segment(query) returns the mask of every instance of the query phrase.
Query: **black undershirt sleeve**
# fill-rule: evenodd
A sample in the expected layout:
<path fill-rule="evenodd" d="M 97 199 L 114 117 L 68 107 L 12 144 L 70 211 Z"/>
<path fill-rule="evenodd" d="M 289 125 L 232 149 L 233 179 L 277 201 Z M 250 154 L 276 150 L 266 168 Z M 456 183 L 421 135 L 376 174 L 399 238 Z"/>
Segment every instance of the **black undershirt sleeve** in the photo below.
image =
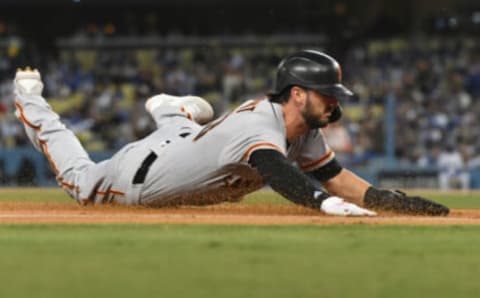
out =
<path fill-rule="evenodd" d="M 320 181 L 324 182 L 329 180 L 336 176 L 341 172 L 342 168 L 341 164 L 335 159 L 333 159 L 323 166 L 308 173 L 310 174 Z"/>
<path fill-rule="evenodd" d="M 322 191 L 315 186 L 307 175 L 292 165 L 288 159 L 278 151 L 271 149 L 259 149 L 252 153 L 248 161 L 251 166 L 257 169 L 267 184 L 269 184 L 273 190 L 277 192 L 292 202 L 311 208 L 320 209 L 322 201 L 330 196 L 328 193 Z"/>

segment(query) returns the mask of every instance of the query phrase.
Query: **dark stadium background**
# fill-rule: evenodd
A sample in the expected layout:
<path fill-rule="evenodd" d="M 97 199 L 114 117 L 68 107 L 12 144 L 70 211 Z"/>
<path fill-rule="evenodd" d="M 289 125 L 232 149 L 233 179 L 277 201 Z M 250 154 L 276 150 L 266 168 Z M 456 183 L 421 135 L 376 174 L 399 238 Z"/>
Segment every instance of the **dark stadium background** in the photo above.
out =
<path fill-rule="evenodd" d="M 296 33 L 323 33 L 329 40 L 329 46 L 338 50 L 345 50 L 349 43 L 368 38 L 389 37 L 393 35 L 432 34 L 479 33 L 480 29 L 468 20 L 479 6 L 475 1 L 428 0 L 418 1 L 390 1 L 372 0 L 367 2 L 350 0 L 338 1 L 326 1 L 304 0 L 291 1 L 253 0 L 236 1 L 204 0 L 200 1 L 190 0 L 164 0 L 160 1 L 148 0 L 80 0 L 76 1 L 58 0 L 2 0 L 0 15 L 3 21 L 12 24 L 15 32 L 45 48 L 52 46 L 56 38 L 69 35 L 90 23 L 105 24 L 112 23 L 117 25 L 118 34 L 140 35 L 153 32 L 163 35 L 175 31 L 190 35 L 261 34 Z M 456 28 L 438 25 L 444 20 L 447 24 L 450 17 L 455 17 L 461 22 Z M 148 24 L 153 15 L 155 25 Z"/>

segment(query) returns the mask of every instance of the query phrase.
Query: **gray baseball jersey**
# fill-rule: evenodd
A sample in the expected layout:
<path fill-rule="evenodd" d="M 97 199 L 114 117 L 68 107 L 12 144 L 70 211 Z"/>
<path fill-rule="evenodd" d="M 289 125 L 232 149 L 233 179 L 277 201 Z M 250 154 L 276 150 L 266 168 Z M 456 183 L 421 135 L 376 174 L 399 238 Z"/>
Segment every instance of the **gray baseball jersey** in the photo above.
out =
<path fill-rule="evenodd" d="M 147 137 L 127 145 L 108 160 L 98 163 L 93 163 L 76 138 L 59 120 L 58 115 L 53 112 L 43 98 L 32 96 L 21 96 L 17 94 L 17 115 L 24 123 L 28 136 L 37 149 L 42 150 L 48 159 L 60 185 L 73 197 L 82 204 L 110 202 L 156 206 L 187 204 L 210 204 L 225 201 L 237 201 L 247 194 L 264 186 L 263 180 L 259 173 L 247 163 L 251 153 L 258 149 L 265 148 L 278 150 L 304 170 L 308 171 L 321 167 L 334 158 L 334 154 L 325 142 L 324 136 L 320 130 L 312 130 L 287 147 L 284 119 L 281 105 L 270 102 L 266 99 L 248 101 L 230 113 L 203 126 L 188 119 L 185 113 L 173 107 L 155 109 L 153 117 L 157 125 L 157 130 Z"/>

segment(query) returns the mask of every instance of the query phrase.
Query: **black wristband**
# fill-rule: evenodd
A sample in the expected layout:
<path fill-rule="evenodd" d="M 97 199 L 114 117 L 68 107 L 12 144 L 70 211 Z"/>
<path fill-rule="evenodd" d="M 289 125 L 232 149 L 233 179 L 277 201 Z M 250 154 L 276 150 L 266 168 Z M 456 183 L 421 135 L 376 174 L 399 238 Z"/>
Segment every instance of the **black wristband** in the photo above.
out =
<path fill-rule="evenodd" d="M 382 191 L 372 186 L 370 186 L 367 190 L 364 196 L 364 203 L 366 207 L 371 208 L 379 208 L 386 204 L 385 203 L 383 199 L 382 201 Z"/>

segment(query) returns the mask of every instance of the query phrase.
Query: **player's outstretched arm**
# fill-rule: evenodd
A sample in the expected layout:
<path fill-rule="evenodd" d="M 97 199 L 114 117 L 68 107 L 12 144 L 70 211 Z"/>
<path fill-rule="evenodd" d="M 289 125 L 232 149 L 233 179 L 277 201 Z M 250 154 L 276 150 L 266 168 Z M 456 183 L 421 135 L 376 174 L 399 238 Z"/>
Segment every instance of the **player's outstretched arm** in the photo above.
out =
<path fill-rule="evenodd" d="M 378 189 L 372 186 L 367 182 L 347 169 L 340 168 L 338 163 L 333 162 L 323 169 L 321 168 L 316 170 L 313 175 L 318 178 L 329 193 L 342 197 L 361 206 L 378 210 L 390 211 L 398 213 L 406 214 L 442 216 L 449 214 L 449 209 L 445 206 L 427 199 L 416 196 L 409 196 L 402 192 L 383 189 Z M 332 176 L 331 173 L 337 173 Z"/>
<path fill-rule="evenodd" d="M 260 149 L 253 152 L 250 157 L 249 162 L 252 166 L 256 168 L 268 184 L 277 192 L 292 202 L 311 208 L 321 210 L 327 214 L 331 215 L 350 216 L 375 216 L 376 213 L 348 202 L 339 197 L 331 195 L 317 188 L 307 176 L 297 168 L 291 165 L 289 161 L 278 151 L 270 149 Z"/>

